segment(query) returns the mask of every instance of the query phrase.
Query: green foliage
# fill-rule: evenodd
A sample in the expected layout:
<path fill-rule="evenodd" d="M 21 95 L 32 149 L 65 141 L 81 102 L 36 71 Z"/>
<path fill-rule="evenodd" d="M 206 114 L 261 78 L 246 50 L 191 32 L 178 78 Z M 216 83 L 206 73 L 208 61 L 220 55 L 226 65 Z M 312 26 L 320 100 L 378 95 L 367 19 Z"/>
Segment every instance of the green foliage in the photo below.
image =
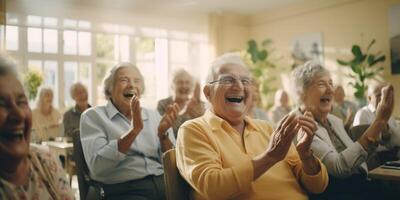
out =
<path fill-rule="evenodd" d="M 383 67 L 378 65 L 385 61 L 386 57 L 380 52 L 375 54 L 369 53 L 370 48 L 372 47 L 375 42 L 375 39 L 373 39 L 368 46 L 364 54 L 360 46 L 356 44 L 352 46 L 352 50 L 353 57 L 350 61 L 337 60 L 338 64 L 342 66 L 348 67 L 353 71 L 349 76 L 354 80 L 349 83 L 355 89 L 354 96 L 358 99 L 364 98 L 368 87 L 366 83 L 367 80 L 372 79 L 378 77 L 383 70 Z"/>
<path fill-rule="evenodd" d="M 28 93 L 28 98 L 31 100 L 35 99 L 38 91 L 39 86 L 41 85 L 43 81 L 43 77 L 41 73 L 38 71 L 28 71 L 24 76 L 24 86 Z"/>
<path fill-rule="evenodd" d="M 275 91 L 277 89 L 270 87 L 271 83 L 276 78 L 271 76 L 271 69 L 276 67 L 270 60 L 271 55 L 272 51 L 269 46 L 273 43 L 270 39 L 266 39 L 260 45 L 254 40 L 249 40 L 247 49 L 244 58 L 254 78 L 259 84 L 259 88 L 261 96 L 262 103 L 265 107 L 267 104 L 267 96 Z"/>

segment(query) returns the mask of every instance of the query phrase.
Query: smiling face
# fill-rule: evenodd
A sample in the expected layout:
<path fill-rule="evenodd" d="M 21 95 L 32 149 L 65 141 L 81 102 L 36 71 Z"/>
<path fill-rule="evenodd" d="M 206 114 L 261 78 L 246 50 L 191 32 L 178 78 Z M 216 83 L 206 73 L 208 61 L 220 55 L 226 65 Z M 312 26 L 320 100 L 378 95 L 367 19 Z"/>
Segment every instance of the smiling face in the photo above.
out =
<path fill-rule="evenodd" d="M 213 112 L 218 116 L 228 121 L 231 125 L 235 125 L 239 123 L 242 123 L 245 116 L 252 103 L 253 89 L 252 85 L 244 85 L 239 79 L 247 80 L 251 78 L 248 70 L 244 67 L 236 64 L 227 64 L 217 69 L 216 74 L 215 80 L 223 80 L 227 78 L 232 78 L 236 79 L 233 84 L 228 84 L 224 81 L 215 82 L 215 83 L 206 85 L 204 89 L 204 93 L 207 98 L 211 104 Z"/>
<path fill-rule="evenodd" d="M 329 74 L 324 74 L 326 75 L 316 76 L 310 84 L 305 90 L 302 96 L 306 109 L 311 111 L 315 118 L 326 118 L 332 107 L 332 102 L 334 94 L 332 80 Z"/>
<path fill-rule="evenodd" d="M 129 67 L 121 67 L 114 75 L 114 81 L 111 93 L 111 99 L 113 103 L 116 107 L 121 113 L 130 113 L 130 101 L 133 95 L 140 97 L 140 95 L 143 89 L 143 81 L 141 78 L 140 74 L 136 69 Z"/>
<path fill-rule="evenodd" d="M 28 156 L 29 150 L 30 135 L 32 124 L 32 115 L 31 110 L 28 104 L 28 100 L 25 94 L 21 84 L 14 76 L 7 75 L 5 76 L 0 76 L 0 160 L 19 159 L 26 158 L 24 157 Z"/>
<path fill-rule="evenodd" d="M 193 86 L 192 78 L 187 74 L 182 74 L 174 80 L 173 88 L 175 93 L 175 98 L 178 99 L 188 99 L 190 94 L 191 94 Z"/>

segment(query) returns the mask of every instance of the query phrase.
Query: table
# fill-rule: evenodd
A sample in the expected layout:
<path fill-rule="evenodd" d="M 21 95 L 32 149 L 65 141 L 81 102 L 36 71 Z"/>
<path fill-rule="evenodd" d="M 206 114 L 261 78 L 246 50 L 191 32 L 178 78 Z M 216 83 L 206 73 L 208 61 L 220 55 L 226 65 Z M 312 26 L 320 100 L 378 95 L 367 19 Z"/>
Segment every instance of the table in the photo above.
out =
<path fill-rule="evenodd" d="M 64 156 L 65 160 L 65 168 L 70 178 L 70 184 L 71 182 L 73 173 L 74 175 L 75 173 L 75 164 L 72 160 L 71 162 L 71 157 L 73 149 L 73 143 L 69 142 L 48 141 L 44 142 L 41 143 L 48 146 L 50 151 L 55 153 L 58 159 L 60 156 Z"/>
<path fill-rule="evenodd" d="M 400 169 L 391 169 L 385 168 L 382 166 L 379 167 L 370 171 L 369 173 L 369 177 L 373 179 L 378 179 L 392 181 L 400 181 Z"/>

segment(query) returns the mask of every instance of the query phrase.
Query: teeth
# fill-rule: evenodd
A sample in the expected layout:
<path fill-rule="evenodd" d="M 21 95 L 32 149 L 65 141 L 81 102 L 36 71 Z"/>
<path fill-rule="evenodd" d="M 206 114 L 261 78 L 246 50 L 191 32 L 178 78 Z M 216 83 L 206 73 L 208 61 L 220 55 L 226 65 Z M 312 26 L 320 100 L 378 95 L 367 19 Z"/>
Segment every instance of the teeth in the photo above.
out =
<path fill-rule="evenodd" d="M 242 97 L 228 97 L 226 98 L 229 102 L 233 102 L 238 103 L 242 102 L 244 98 Z"/>
<path fill-rule="evenodd" d="M 125 96 L 123 97 L 130 98 L 131 98 L 137 95 L 136 94 L 134 91 L 129 91 L 123 94 Z"/>
<path fill-rule="evenodd" d="M 11 139 L 20 138 L 24 137 L 24 134 L 22 130 L 20 131 L 10 132 L 6 132 L 0 133 L 0 138 L 7 139 Z"/>

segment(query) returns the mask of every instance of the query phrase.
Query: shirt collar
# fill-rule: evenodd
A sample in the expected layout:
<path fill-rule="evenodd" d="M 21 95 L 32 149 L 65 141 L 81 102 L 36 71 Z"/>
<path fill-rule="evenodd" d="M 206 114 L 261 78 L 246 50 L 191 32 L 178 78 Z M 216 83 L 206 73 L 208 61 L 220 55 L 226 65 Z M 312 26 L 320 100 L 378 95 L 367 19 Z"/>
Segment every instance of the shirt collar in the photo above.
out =
<path fill-rule="evenodd" d="M 82 113 L 77 109 L 77 105 L 75 105 L 72 109 L 73 112 L 76 113 Z M 91 106 L 92 105 L 88 104 L 88 108 L 91 108 Z"/>
<path fill-rule="evenodd" d="M 118 111 L 118 110 L 110 100 L 108 101 L 107 102 L 106 107 L 106 111 L 109 118 L 110 119 L 111 119 L 115 116 L 119 114 L 119 115 L 124 117 L 126 118 L 123 114 Z M 141 112 L 142 120 L 144 121 L 148 119 L 148 114 L 146 109 L 145 108 L 141 108 Z"/>
<path fill-rule="evenodd" d="M 228 122 L 215 114 L 209 109 L 207 109 L 204 115 L 204 117 L 206 120 L 210 125 L 212 129 L 213 130 L 217 130 L 223 128 L 223 129 L 228 126 L 231 126 Z M 244 119 L 246 125 L 245 129 L 259 131 L 261 130 L 255 125 L 254 120 L 247 116 Z"/>
<path fill-rule="evenodd" d="M 368 110 L 369 110 L 373 113 L 375 113 L 376 109 L 375 106 L 371 105 L 373 104 L 368 104 L 367 106 Z"/>

